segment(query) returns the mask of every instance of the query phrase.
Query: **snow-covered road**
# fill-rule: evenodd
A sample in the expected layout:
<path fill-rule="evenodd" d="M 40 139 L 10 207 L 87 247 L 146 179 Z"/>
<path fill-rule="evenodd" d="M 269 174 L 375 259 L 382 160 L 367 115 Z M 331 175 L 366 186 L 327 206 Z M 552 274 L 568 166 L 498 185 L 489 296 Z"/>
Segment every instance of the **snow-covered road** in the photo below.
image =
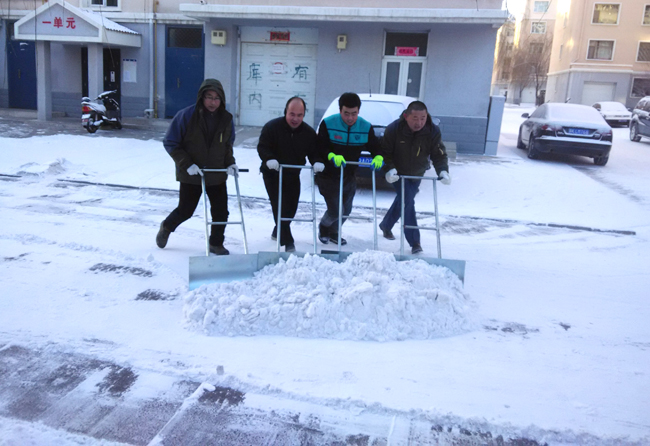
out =
<path fill-rule="evenodd" d="M 201 213 L 174 232 L 166 249 L 160 251 L 153 242 L 159 223 L 177 204 L 172 164 L 159 142 L 92 135 L 57 135 L 16 139 L 0 134 L 3 156 L 0 162 L 0 283 L 0 445 L 148 443 L 155 438 L 172 445 L 240 432 L 242 442 L 265 444 L 329 444 L 339 441 L 355 444 L 495 444 L 520 444 L 517 439 L 552 445 L 650 444 L 650 308 L 648 304 L 650 217 L 650 142 L 630 143 L 626 129 L 617 128 L 609 165 L 597 168 L 589 159 L 561 156 L 534 162 L 514 146 L 522 108 L 507 107 L 497 158 L 461 156 L 451 162 L 452 186 L 439 186 L 443 257 L 468 261 L 464 289 L 472 310 L 448 321 L 452 325 L 469 315 L 476 323 L 461 334 L 385 342 L 360 341 L 267 334 L 262 324 L 246 326 L 248 336 L 225 336 L 193 329 L 183 312 L 187 290 L 188 256 L 202 255 L 204 245 Z M 271 219 L 252 138 L 237 141 L 236 162 L 252 171 L 241 176 L 250 251 L 274 251 Z M 344 228 L 348 251 L 362 251 L 373 248 L 369 219 L 348 221 Z M 425 215 L 420 224 L 432 224 L 431 186 L 424 184 L 416 205 Z M 294 231 L 299 251 L 312 252 L 311 224 L 299 223 Z M 238 228 L 228 227 L 226 245 L 233 253 L 244 253 Z M 335 270 L 312 277 L 314 290 L 345 277 Z M 201 383 L 208 383 L 201 413 L 192 411 L 192 395 Z M 362 189 L 355 202 L 360 213 L 370 218 L 371 193 Z M 125 427 L 125 419 L 154 406 L 161 410 L 147 420 Z M 228 415 L 222 431 L 204 428 L 207 418 Z M 391 191 L 378 192 L 379 217 L 394 198 Z M 435 234 L 423 231 L 423 246 L 427 255 L 435 253 Z M 397 254 L 400 241 L 379 240 L 379 250 Z M 331 309 L 331 322 L 341 324 L 346 314 Z M 311 196 L 309 181 L 303 181 L 303 200 Z M 256 422 L 273 411 L 275 417 L 266 424 Z M 319 216 L 324 207 L 317 193 Z"/>

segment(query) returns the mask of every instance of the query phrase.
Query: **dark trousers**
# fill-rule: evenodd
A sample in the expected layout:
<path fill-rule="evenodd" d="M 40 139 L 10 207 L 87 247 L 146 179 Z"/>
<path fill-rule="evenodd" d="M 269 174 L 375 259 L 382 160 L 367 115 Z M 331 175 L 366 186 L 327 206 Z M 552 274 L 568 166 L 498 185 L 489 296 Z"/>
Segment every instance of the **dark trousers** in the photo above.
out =
<path fill-rule="evenodd" d="M 405 203 L 404 216 L 404 223 L 408 226 L 417 226 L 416 214 L 414 204 L 414 199 L 419 190 L 420 180 L 405 179 L 404 199 Z M 390 230 L 401 217 L 401 189 L 402 179 L 392 184 L 396 191 L 397 195 L 388 211 L 380 224 L 380 228 Z M 404 230 L 405 237 L 410 246 L 416 244 L 420 244 L 420 233 L 418 229 L 410 229 L 408 228 Z"/>
<path fill-rule="evenodd" d="M 172 211 L 164 221 L 164 225 L 169 231 L 174 232 L 177 227 L 185 221 L 191 218 L 194 213 L 202 195 L 202 189 L 201 185 L 196 185 L 180 182 L 179 203 L 177 208 Z M 206 191 L 210 204 L 211 217 L 213 222 L 227 222 L 229 213 L 228 210 L 228 200 L 226 182 L 218 185 L 207 186 Z M 209 243 L 216 246 L 223 245 L 224 239 L 225 225 L 212 225 Z"/>
<path fill-rule="evenodd" d="M 322 177 L 317 177 L 317 182 L 320 193 L 325 200 L 327 209 L 320 221 L 321 235 L 324 230 L 329 230 L 329 236 L 335 239 L 338 235 L 339 202 L 340 178 Z M 357 186 L 356 179 L 353 175 L 348 177 L 344 177 L 343 192 L 343 206 L 342 215 L 346 216 L 350 215 Z M 343 217 L 342 224 L 348 219 Z"/>
<path fill-rule="evenodd" d="M 282 200 L 282 218 L 294 218 L 296 214 L 298 206 L 301 188 L 300 178 L 299 175 L 287 175 L 287 168 L 283 173 Z M 263 179 L 268 196 L 271 203 L 274 221 L 277 227 L 279 184 L 279 173 L 276 171 L 268 172 L 263 170 Z M 289 244 L 294 244 L 294 239 L 291 232 L 290 225 L 291 221 L 283 221 L 281 225 L 281 229 L 279 237 L 282 246 Z"/>

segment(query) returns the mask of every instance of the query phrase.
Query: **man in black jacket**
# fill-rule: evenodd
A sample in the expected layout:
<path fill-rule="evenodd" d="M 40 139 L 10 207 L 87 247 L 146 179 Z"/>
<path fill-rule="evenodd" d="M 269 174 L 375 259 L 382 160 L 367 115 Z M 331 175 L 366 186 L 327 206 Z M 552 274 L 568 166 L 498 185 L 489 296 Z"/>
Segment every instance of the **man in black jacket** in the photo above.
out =
<path fill-rule="evenodd" d="M 445 146 L 442 141 L 440 129 L 433 123 L 424 103 L 419 101 L 414 101 L 409 105 L 400 118 L 389 125 L 386 129 L 381 142 L 385 165 L 388 171 L 385 176 L 387 183 L 392 183 L 398 194 L 379 226 L 385 238 L 392 240 L 396 239 L 391 230 L 401 215 L 401 182 L 398 175 L 415 176 L 423 176 L 432 162 L 436 172 L 443 184 L 448 185 L 452 182 L 448 170 L 448 159 Z M 419 190 L 421 180 L 411 179 L 404 179 L 405 204 L 404 218 L 406 226 L 417 226 L 414 199 Z M 422 252 L 419 230 L 407 228 L 404 232 L 407 241 L 412 249 L 412 255 Z"/>
<path fill-rule="evenodd" d="M 276 241 L 277 233 L 277 226 L 279 183 L 279 165 L 305 165 L 305 157 L 308 156 L 315 172 L 322 172 L 325 166 L 316 156 L 315 150 L 316 144 L 316 134 L 312 127 L 303 122 L 306 109 L 304 100 L 299 97 L 293 97 L 288 100 L 285 108 L 283 117 L 276 118 L 270 121 L 263 127 L 259 140 L 257 150 L 262 161 L 260 169 L 272 208 L 275 225 L 271 236 Z M 282 203 L 282 218 L 294 218 L 297 210 L 301 188 L 300 181 L 301 169 L 283 168 Z M 295 252 L 295 242 L 290 229 L 290 221 L 283 221 L 280 226 L 280 242 L 287 252 Z"/>
<path fill-rule="evenodd" d="M 199 88 L 196 104 L 190 106 L 179 111 L 172 120 L 163 140 L 164 147 L 176 164 L 176 178 L 180 185 L 178 205 L 161 224 L 156 239 L 158 247 L 165 248 L 170 234 L 182 223 L 192 217 L 202 195 L 202 191 L 200 169 L 228 169 L 227 173 L 208 173 L 205 178 L 207 195 L 210 202 L 212 222 L 226 222 L 228 217 L 227 175 L 237 175 L 238 170 L 233 153 L 235 131 L 232 116 L 225 108 L 225 93 L 221 83 L 215 79 L 206 79 Z M 209 243 L 211 252 L 217 255 L 226 255 L 230 252 L 223 246 L 225 225 L 212 225 Z"/>

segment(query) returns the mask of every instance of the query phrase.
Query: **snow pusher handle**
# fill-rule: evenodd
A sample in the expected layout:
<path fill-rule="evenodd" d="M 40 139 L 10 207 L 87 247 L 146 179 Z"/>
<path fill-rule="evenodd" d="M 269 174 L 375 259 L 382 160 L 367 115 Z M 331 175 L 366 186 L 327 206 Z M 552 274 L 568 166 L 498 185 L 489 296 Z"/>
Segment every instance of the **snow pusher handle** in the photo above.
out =
<path fill-rule="evenodd" d="M 202 193 L 204 208 L 204 219 L 206 248 L 206 256 L 209 256 L 210 252 L 209 239 L 209 228 L 213 225 L 219 225 L 240 224 L 242 228 L 244 248 L 245 254 L 248 254 L 247 240 L 245 228 L 243 210 L 241 200 L 240 190 L 238 180 L 238 175 L 234 175 L 236 190 L 236 194 L 238 205 L 240 212 L 240 221 L 228 222 L 213 222 L 212 220 L 208 220 L 208 214 L 207 197 L 205 179 L 205 173 L 218 172 L 227 173 L 228 169 L 201 169 L 199 173 L 201 177 Z M 249 169 L 238 169 L 238 172 L 249 172 Z"/>

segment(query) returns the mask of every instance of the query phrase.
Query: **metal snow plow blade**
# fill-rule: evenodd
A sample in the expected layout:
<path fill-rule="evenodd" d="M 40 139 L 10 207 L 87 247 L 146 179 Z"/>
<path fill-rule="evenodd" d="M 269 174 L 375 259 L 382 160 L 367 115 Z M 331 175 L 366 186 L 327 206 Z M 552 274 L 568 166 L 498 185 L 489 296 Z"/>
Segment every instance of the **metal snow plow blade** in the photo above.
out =
<path fill-rule="evenodd" d="M 225 283 L 249 279 L 258 271 L 269 265 L 278 264 L 281 258 L 286 261 L 292 254 L 303 258 L 306 253 L 266 252 L 260 252 L 256 254 L 232 254 L 228 256 L 200 256 L 190 257 L 189 268 L 189 289 L 193 290 L 203 285 L 213 283 Z M 424 257 L 413 255 L 395 255 L 396 260 L 400 261 L 415 260 L 421 260 L 433 265 L 446 267 L 458 276 L 464 284 L 465 261 Z M 352 252 L 340 252 L 336 254 L 313 254 L 333 261 L 344 262 Z"/>

